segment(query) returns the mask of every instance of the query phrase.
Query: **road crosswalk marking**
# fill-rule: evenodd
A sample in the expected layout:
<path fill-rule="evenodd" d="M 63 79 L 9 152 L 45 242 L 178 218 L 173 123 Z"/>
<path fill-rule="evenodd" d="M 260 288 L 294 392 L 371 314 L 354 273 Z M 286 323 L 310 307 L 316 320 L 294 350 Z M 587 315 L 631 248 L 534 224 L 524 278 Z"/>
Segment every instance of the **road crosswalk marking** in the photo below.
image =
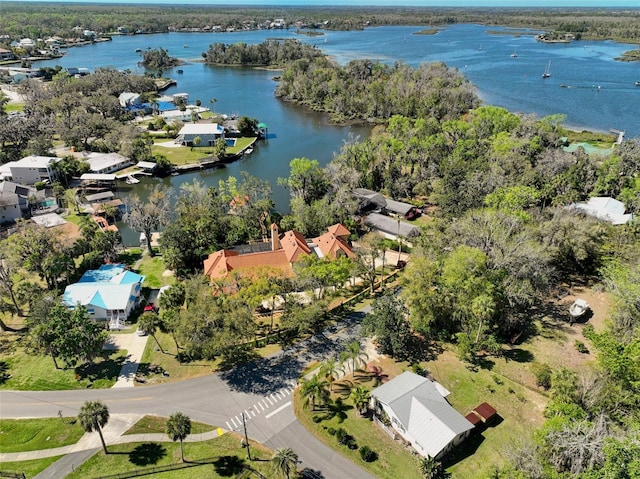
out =
<path fill-rule="evenodd" d="M 266 412 L 271 407 L 276 405 L 281 401 L 291 397 L 296 384 L 296 381 L 291 381 L 288 386 L 263 397 L 250 407 L 244 410 L 245 420 L 250 420 Z M 229 419 L 226 423 L 228 430 L 239 430 L 242 426 L 242 420 L 241 415 L 237 415 L 229 418 Z M 268 419 L 285 408 L 291 405 L 291 401 L 290 401 L 273 410 L 264 416 Z"/>

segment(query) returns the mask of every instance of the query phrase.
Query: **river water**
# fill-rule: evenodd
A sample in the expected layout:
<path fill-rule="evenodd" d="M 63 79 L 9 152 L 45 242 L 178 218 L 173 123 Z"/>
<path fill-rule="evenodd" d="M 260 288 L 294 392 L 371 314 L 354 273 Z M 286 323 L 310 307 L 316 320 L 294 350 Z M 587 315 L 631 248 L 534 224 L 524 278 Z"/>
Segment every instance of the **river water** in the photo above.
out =
<path fill-rule="evenodd" d="M 166 178 L 146 180 L 121 192 L 123 198 L 132 192 L 142 193 L 146 184 L 160 181 L 176 186 L 197 177 L 207 184 L 215 186 L 221 180 L 244 171 L 272 182 L 276 207 L 281 211 L 288 211 L 288 193 L 276 184 L 277 178 L 288 176 L 289 163 L 295 156 L 316 159 L 323 165 L 328 163 L 343 143 L 353 136 L 367 137 L 371 130 L 367 127 L 329 125 L 324 116 L 280 101 L 273 96 L 274 89 L 273 72 L 240 68 L 211 67 L 198 61 L 211 43 L 259 43 L 269 38 L 296 38 L 303 42 L 314 44 L 341 63 L 364 58 L 386 62 L 402 61 L 414 66 L 424 62 L 442 61 L 464 73 L 476 87 L 485 104 L 501 106 L 513 111 L 541 116 L 559 114 L 566 115 L 565 125 L 573 128 L 607 131 L 612 128 L 627 131 L 627 137 L 640 137 L 638 110 L 640 103 L 640 88 L 633 85 L 640 80 L 640 64 L 615 61 L 623 52 L 637 47 L 609 41 L 547 44 L 534 41 L 534 32 L 476 25 L 454 25 L 441 29 L 436 35 L 416 35 L 423 27 L 394 26 L 370 28 L 363 31 L 330 32 L 314 37 L 297 34 L 292 30 L 221 33 L 176 33 L 114 37 L 113 41 L 69 49 L 66 55 L 58 60 L 38 62 L 36 66 L 86 67 L 90 69 L 107 66 L 143 73 L 138 63 L 142 57 L 134 50 L 163 47 L 173 56 L 187 60 L 183 75 L 169 69 L 164 74 L 177 80 L 178 85 L 167 90 L 166 94 L 189 92 L 191 102 L 200 99 L 205 107 L 215 97 L 215 111 L 253 117 L 269 125 L 269 139 L 259 144 L 252 155 L 219 169 Z M 123 236 L 127 244 L 134 243 L 137 236 L 123 228 Z M 551 77 L 544 80 L 541 76 L 550 61 Z"/>

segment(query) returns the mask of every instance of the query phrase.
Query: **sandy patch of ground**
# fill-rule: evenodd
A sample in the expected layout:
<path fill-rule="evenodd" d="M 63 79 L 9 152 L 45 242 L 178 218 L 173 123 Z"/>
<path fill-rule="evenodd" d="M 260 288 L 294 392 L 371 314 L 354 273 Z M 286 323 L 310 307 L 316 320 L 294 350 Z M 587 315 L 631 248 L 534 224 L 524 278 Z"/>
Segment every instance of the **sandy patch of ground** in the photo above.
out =
<path fill-rule="evenodd" d="M 3 84 L 0 88 L 0 89 L 7 98 L 9 98 L 9 103 L 24 103 L 24 98 L 16 92 L 14 88 L 4 85 Z"/>
<path fill-rule="evenodd" d="M 62 241 L 67 245 L 71 245 L 78 239 L 82 237 L 79 227 L 75 224 L 71 222 L 67 221 L 64 225 L 54 227 L 55 231 L 59 234 Z"/>

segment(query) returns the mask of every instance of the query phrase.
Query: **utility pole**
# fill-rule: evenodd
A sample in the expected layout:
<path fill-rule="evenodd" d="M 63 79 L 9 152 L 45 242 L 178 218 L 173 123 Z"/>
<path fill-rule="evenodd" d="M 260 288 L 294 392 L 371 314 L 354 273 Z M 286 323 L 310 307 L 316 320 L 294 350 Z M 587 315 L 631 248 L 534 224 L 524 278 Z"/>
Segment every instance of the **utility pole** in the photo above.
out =
<path fill-rule="evenodd" d="M 245 415 L 243 411 L 242 415 L 243 429 L 244 427 L 245 442 L 247 450 L 247 455 L 249 460 L 252 461 L 251 455 L 250 452 L 250 446 L 247 433 Z"/>

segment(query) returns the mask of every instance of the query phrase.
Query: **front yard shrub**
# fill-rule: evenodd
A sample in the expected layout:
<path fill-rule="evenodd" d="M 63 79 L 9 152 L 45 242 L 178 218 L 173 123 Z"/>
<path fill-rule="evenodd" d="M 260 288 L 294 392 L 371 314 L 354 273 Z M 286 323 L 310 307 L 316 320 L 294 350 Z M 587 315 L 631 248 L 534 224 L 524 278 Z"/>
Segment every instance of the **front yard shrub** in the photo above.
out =
<path fill-rule="evenodd" d="M 531 368 L 532 372 L 536 379 L 536 384 L 541 387 L 547 390 L 551 387 L 551 382 L 552 370 L 548 364 L 543 363 L 533 362 Z"/>
<path fill-rule="evenodd" d="M 372 462 L 376 460 L 377 458 L 377 453 L 372 450 L 369 446 L 365 445 L 364 445 L 360 447 L 359 452 L 361 459 L 366 462 Z"/>
<path fill-rule="evenodd" d="M 347 432 L 344 428 L 338 428 L 335 433 L 336 440 L 341 444 L 346 445 L 348 442 L 350 438 L 349 434 Z"/>
<path fill-rule="evenodd" d="M 583 354 L 587 354 L 589 353 L 589 349 L 586 346 L 582 341 L 576 340 L 575 343 L 575 347 L 577 351 Z"/>

